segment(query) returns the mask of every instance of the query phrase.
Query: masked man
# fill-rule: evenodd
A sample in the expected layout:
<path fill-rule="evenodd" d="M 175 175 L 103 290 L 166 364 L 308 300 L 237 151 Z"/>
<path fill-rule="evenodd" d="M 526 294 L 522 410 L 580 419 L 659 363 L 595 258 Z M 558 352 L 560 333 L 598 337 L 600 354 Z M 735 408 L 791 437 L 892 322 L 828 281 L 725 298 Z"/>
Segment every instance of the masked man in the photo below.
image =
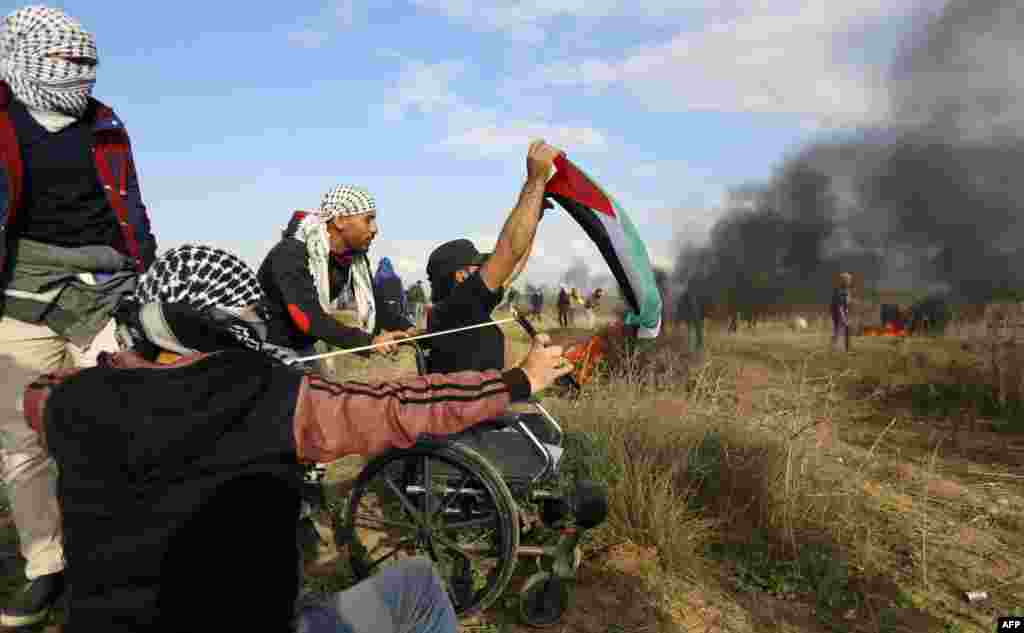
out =
<path fill-rule="evenodd" d="M 0 179 L 0 284 L 2 291 L 0 318 L 0 465 L 20 543 L 28 584 L 0 612 L 0 625 L 12 627 L 35 624 L 43 619 L 64 588 L 61 524 L 52 466 L 34 434 L 28 433 L 16 404 L 25 385 L 40 373 L 94 363 L 98 351 L 116 349 L 111 316 L 123 296 L 132 291 L 136 278 L 152 261 L 156 248 L 136 175 L 129 138 L 119 117 L 107 106 L 91 98 L 98 58 L 94 38 L 81 24 L 58 9 L 30 5 L 7 16 L 0 39 Z"/>
<path fill-rule="evenodd" d="M 444 437 L 501 414 L 512 401 L 526 399 L 572 369 L 557 347 L 546 347 L 543 336 L 536 341 L 525 361 L 516 369 L 429 375 L 377 384 L 330 381 L 315 373 L 299 371 L 256 349 L 261 335 L 241 309 L 242 295 L 195 288 L 146 290 L 148 296 L 176 298 L 176 303 L 141 302 L 133 313 L 120 313 L 132 350 L 101 356 L 98 368 L 53 372 L 35 381 L 25 393 L 25 417 L 55 460 L 60 473 L 57 490 L 63 514 L 69 595 L 64 633 L 160 631 L 296 631 L 303 633 L 456 633 L 453 605 L 429 561 L 413 559 L 388 569 L 346 591 L 321 599 L 299 599 L 301 559 L 296 525 L 302 494 L 301 464 L 333 461 L 347 455 L 374 455 L 393 447 L 410 447 L 423 433 Z M 227 274 L 230 288 L 248 285 Z"/>
<path fill-rule="evenodd" d="M 484 323 L 490 320 L 492 312 L 501 301 L 505 290 L 523 270 L 532 249 L 537 227 L 544 211 L 549 205 L 544 199 L 544 188 L 553 168 L 553 161 L 562 152 L 540 140 L 530 144 L 527 159 L 527 178 L 516 205 L 507 217 L 492 254 L 481 254 L 469 239 L 459 239 L 444 243 L 433 251 L 428 259 L 427 271 L 430 281 L 433 306 L 428 322 L 428 332 L 436 332 Z M 505 346 L 504 335 L 498 326 L 488 326 L 428 339 L 429 356 L 428 367 L 432 372 L 447 372 L 469 370 L 502 369 L 505 365 Z"/>

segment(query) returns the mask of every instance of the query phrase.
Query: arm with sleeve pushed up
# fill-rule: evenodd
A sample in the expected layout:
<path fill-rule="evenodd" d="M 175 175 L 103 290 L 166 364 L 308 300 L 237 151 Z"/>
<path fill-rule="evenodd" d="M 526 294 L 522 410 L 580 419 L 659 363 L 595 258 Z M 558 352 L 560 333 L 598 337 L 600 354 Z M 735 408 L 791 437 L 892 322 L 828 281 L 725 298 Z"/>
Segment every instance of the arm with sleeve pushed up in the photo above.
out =
<path fill-rule="evenodd" d="M 372 335 L 358 328 L 347 327 L 329 315 L 323 308 L 306 263 L 305 248 L 301 242 L 296 241 L 293 247 L 275 252 L 270 262 L 270 272 L 274 283 L 279 289 L 292 323 L 302 333 L 337 347 L 348 349 L 368 345 L 372 342 Z"/>
<path fill-rule="evenodd" d="M 521 368 L 506 371 L 462 372 L 451 374 L 434 374 L 374 384 L 355 382 L 335 383 L 315 374 L 306 374 L 300 387 L 294 423 L 296 446 L 300 461 L 326 463 L 348 455 L 375 455 L 393 447 L 405 448 L 414 444 L 420 435 L 429 434 L 442 436 L 456 433 L 503 413 L 511 402 L 529 398 L 531 391 L 529 380 Z"/>

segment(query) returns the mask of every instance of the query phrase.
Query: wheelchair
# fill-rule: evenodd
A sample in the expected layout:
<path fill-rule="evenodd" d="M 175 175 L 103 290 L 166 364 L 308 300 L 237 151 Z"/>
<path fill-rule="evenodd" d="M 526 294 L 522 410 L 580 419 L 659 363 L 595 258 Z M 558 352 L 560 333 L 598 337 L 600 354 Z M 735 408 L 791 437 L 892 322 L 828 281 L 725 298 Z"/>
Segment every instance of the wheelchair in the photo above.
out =
<path fill-rule="evenodd" d="M 429 556 L 444 579 L 457 614 L 464 619 L 481 613 L 496 602 L 509 586 L 520 558 L 534 559 L 536 570 L 520 588 L 519 615 L 525 624 L 539 628 L 559 622 L 570 601 L 570 590 L 581 562 L 580 541 L 586 531 L 602 524 L 607 516 L 607 491 L 595 482 L 580 480 L 572 486 L 562 483 L 559 468 L 562 456 L 563 433 L 559 424 L 535 398 L 528 403 L 533 412 L 510 411 L 456 435 L 422 438 L 410 448 L 390 450 L 368 461 L 354 483 L 346 506 L 336 519 L 335 540 L 340 552 L 348 547 L 352 571 L 360 581 L 391 561 L 410 556 Z M 419 375 L 426 374 L 426 353 L 413 341 Z"/>

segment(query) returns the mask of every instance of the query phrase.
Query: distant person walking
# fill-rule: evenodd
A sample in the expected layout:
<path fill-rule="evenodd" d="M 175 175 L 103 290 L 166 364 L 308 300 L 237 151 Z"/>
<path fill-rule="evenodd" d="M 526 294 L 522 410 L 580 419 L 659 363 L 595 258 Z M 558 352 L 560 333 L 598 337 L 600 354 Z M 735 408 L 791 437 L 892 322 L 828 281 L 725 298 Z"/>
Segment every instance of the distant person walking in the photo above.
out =
<path fill-rule="evenodd" d="M 378 309 L 392 327 L 397 323 L 399 327 L 413 325 L 405 322 L 407 311 L 405 292 L 401 279 L 395 271 L 389 257 L 382 257 L 379 262 L 378 267 L 373 279 L 373 288 Z"/>
<path fill-rule="evenodd" d="M 426 293 L 421 280 L 409 288 L 407 295 L 407 304 L 410 312 L 410 316 L 416 327 L 420 327 L 420 324 L 424 316 L 424 310 L 426 302 Z"/>
<path fill-rule="evenodd" d="M 572 287 L 570 291 L 570 299 L 569 322 L 571 327 L 575 327 L 576 322 L 575 319 L 577 313 L 581 311 L 584 305 L 584 302 L 579 290 L 577 287 Z"/>
<path fill-rule="evenodd" d="M 699 288 L 694 280 L 690 280 L 685 291 L 681 295 L 678 306 L 679 317 L 686 323 L 688 336 L 688 348 L 691 353 L 698 354 L 702 352 L 704 348 L 703 324 L 705 316 L 704 303 L 700 296 Z"/>
<path fill-rule="evenodd" d="M 542 314 L 544 299 L 543 290 L 538 288 L 530 296 L 531 306 L 532 310 L 531 317 L 540 320 L 544 319 Z"/>
<path fill-rule="evenodd" d="M 603 293 L 603 289 L 597 287 L 591 294 L 585 302 L 584 307 L 589 329 L 594 329 L 596 326 L 596 311 L 600 304 Z"/>
<path fill-rule="evenodd" d="M 850 299 L 850 289 L 852 285 L 852 275 L 842 272 L 839 276 L 839 282 L 833 292 L 831 304 L 831 314 L 833 322 L 832 348 L 837 351 L 841 349 L 840 343 L 842 339 L 842 347 L 846 352 L 850 351 L 849 313 Z"/>
<path fill-rule="evenodd" d="M 558 317 L 560 327 L 569 328 L 570 296 L 568 290 L 565 285 L 562 285 L 559 292 L 557 302 Z"/>

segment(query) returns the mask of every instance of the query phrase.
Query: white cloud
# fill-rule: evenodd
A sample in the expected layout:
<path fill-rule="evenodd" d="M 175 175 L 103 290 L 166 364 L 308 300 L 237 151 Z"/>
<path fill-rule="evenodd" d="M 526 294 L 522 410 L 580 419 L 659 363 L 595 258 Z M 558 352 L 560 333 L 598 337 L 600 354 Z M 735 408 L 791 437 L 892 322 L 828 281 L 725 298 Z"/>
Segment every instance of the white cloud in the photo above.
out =
<path fill-rule="evenodd" d="M 684 160 L 651 160 L 636 163 L 630 171 L 633 178 L 667 181 L 678 184 L 683 182 L 700 181 L 707 183 L 717 183 L 718 178 L 715 172 L 709 168 L 699 166 Z"/>
<path fill-rule="evenodd" d="M 416 60 L 411 60 L 404 63 L 396 84 L 396 105 L 402 110 L 415 109 L 425 113 L 429 113 L 457 108 L 461 103 L 449 85 L 466 69 L 463 61 L 447 61 L 431 64 Z"/>
<path fill-rule="evenodd" d="M 330 39 L 330 35 L 327 31 L 319 30 L 306 29 L 287 33 L 288 42 L 295 46 L 312 49 L 319 48 L 325 44 Z"/>
<path fill-rule="evenodd" d="M 355 4 L 354 0 L 337 0 L 332 3 L 331 11 L 340 24 L 345 27 L 350 27 L 354 25 L 356 17 L 355 14 Z"/>
<path fill-rule="evenodd" d="M 517 121 L 501 125 L 476 126 L 454 132 L 438 144 L 435 148 L 448 151 L 465 158 L 495 157 L 523 151 L 532 140 L 542 138 L 553 145 L 572 148 L 574 152 L 602 151 L 608 148 L 608 140 L 602 132 L 590 126 L 562 126 L 539 122 Z"/>
<path fill-rule="evenodd" d="M 832 50 L 838 37 L 874 20 L 906 14 L 915 7 L 911 0 L 852 0 L 840 3 L 811 0 L 783 0 L 754 3 L 728 15 L 720 9 L 704 13 L 704 27 L 680 32 L 666 42 L 643 46 L 614 55 L 556 61 L 532 72 L 529 77 L 513 82 L 515 89 L 543 92 L 555 87 L 620 88 L 653 109 L 668 111 L 698 110 L 802 115 L 807 127 L 827 127 L 875 120 L 886 114 L 887 95 L 882 69 L 837 61 Z"/>
<path fill-rule="evenodd" d="M 456 92 L 453 85 L 468 69 L 464 61 L 443 61 L 435 63 L 403 59 L 392 100 L 375 108 L 379 116 L 391 121 L 401 120 L 407 112 L 414 111 L 440 117 L 445 125 L 445 137 L 432 148 L 470 159 L 499 157 L 514 152 L 523 152 L 532 139 L 543 138 L 553 144 L 572 148 L 576 151 L 604 151 L 610 144 L 604 133 L 588 125 L 561 125 L 541 120 L 505 120 L 497 110 L 480 106 L 467 101 Z"/>
<path fill-rule="evenodd" d="M 514 41 L 537 44 L 546 40 L 546 26 L 553 19 L 560 17 L 569 17 L 577 19 L 630 16 L 664 17 L 684 11 L 704 8 L 703 3 L 695 0 L 649 0 L 645 2 L 631 2 L 624 0 L 533 0 L 519 1 L 497 0 L 470 1 L 466 0 L 414 0 L 415 4 L 423 8 L 438 12 L 453 20 L 465 23 L 482 31 L 499 32 Z"/>
<path fill-rule="evenodd" d="M 322 47 L 329 41 L 334 30 L 351 28 L 357 21 L 355 0 L 331 0 L 321 10 L 318 15 L 306 21 L 313 26 L 292 31 L 287 34 L 287 38 L 290 44 L 303 48 L 316 49 Z"/>

